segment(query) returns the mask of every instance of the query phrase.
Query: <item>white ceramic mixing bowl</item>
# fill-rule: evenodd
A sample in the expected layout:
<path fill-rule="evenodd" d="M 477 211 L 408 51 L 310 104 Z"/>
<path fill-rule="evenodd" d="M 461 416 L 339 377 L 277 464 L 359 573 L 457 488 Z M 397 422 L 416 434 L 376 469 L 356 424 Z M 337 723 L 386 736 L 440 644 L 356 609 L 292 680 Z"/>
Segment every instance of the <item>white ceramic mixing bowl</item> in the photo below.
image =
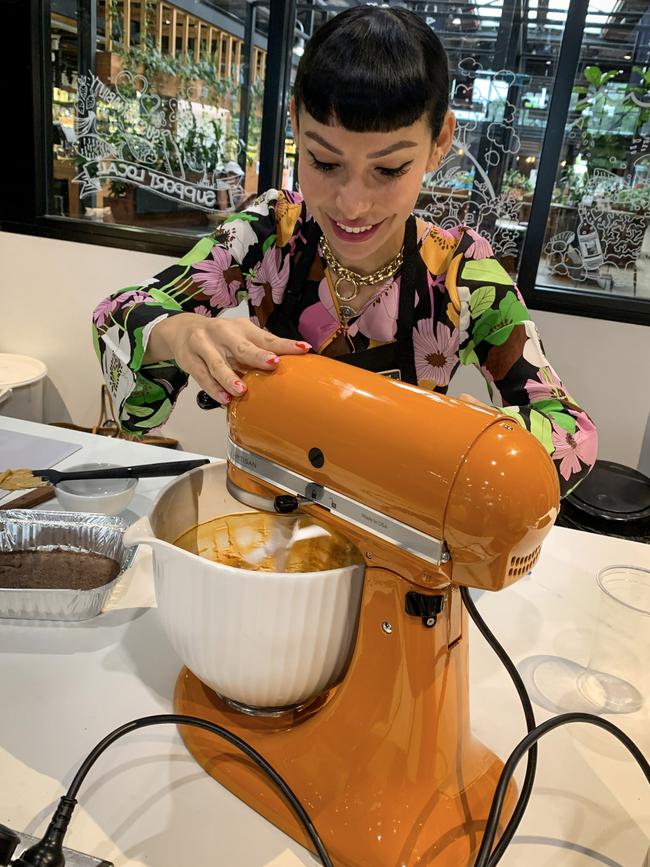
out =
<path fill-rule="evenodd" d="M 140 520 L 125 533 L 125 545 L 141 543 L 152 545 L 157 606 L 163 625 L 174 647 L 186 666 L 202 681 L 220 695 L 252 708 L 279 708 L 302 704 L 339 681 L 345 672 L 354 645 L 363 580 L 364 566 L 357 564 L 319 572 L 296 573 L 266 572 L 235 568 L 200 557 L 172 544 L 185 532 L 216 517 L 252 511 L 231 497 L 226 489 L 226 463 L 211 463 L 174 480 L 162 491 L 149 516 Z"/>

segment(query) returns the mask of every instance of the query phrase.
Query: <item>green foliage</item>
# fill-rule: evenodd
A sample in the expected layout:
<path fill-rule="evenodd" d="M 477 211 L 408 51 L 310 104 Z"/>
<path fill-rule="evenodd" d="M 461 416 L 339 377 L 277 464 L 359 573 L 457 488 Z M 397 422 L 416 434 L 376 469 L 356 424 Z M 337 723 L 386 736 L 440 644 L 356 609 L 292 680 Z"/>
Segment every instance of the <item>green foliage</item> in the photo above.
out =
<path fill-rule="evenodd" d="M 534 185 L 530 178 L 515 169 L 509 169 L 504 175 L 501 188 L 503 193 L 508 191 L 518 192 L 524 195 L 531 194 L 534 190 Z"/>

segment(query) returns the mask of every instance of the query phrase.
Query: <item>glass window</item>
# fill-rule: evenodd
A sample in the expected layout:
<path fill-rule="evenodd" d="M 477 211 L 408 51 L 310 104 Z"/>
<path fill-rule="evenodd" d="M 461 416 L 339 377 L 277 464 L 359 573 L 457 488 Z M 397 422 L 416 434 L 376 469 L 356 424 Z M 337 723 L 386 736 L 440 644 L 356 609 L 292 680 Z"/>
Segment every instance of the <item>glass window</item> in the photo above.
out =
<path fill-rule="evenodd" d="M 53 177 L 49 200 L 51 214 L 88 220 L 194 234 L 205 232 L 256 193 L 266 52 L 258 36 L 247 53 L 243 39 L 243 18 L 246 4 L 194 2 L 191 13 L 163 0 L 94 0 L 95 24 L 78 19 L 77 0 L 53 0 L 51 18 L 53 92 Z M 246 73 L 250 78 L 246 92 L 247 124 L 241 123 L 242 87 Z M 257 19 L 263 26 L 268 18 L 258 12 Z"/>
<path fill-rule="evenodd" d="M 507 0 L 476 0 L 459 4 L 427 4 L 442 11 L 422 15 L 440 36 L 449 53 L 451 81 L 451 105 L 457 117 L 457 130 L 452 149 L 436 173 L 427 179 L 418 204 L 420 215 L 446 227 L 464 223 L 489 239 L 497 256 L 512 275 L 517 272 L 537 177 L 537 170 L 548 113 L 561 37 L 566 17 L 566 3 L 551 4 L 561 9 L 549 9 L 549 4 L 530 0 L 525 18 L 519 14 L 520 4 Z"/>
<path fill-rule="evenodd" d="M 574 87 L 546 233 L 544 250 L 537 277 L 538 284 L 566 289 L 650 298 L 650 240 L 648 229 L 650 222 L 650 8 L 645 0 L 626 3 L 624 7 L 612 0 L 591 0 L 582 43 L 581 59 Z"/>

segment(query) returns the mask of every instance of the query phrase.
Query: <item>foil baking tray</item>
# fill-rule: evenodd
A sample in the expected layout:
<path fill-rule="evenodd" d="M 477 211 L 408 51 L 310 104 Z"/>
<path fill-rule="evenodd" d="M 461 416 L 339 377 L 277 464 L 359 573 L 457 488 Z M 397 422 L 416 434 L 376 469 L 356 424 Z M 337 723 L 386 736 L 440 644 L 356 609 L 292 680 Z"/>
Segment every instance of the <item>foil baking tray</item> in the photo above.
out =
<path fill-rule="evenodd" d="M 0 587 L 0 618 L 72 621 L 89 619 L 100 613 L 119 580 L 132 563 L 136 548 L 126 548 L 123 543 L 123 535 L 127 525 L 121 518 L 96 514 L 15 509 L 0 511 L 0 552 L 37 551 L 59 550 L 99 554 L 114 560 L 119 564 L 119 572 L 111 581 L 91 589 L 53 589 L 35 586 L 18 588 Z"/>

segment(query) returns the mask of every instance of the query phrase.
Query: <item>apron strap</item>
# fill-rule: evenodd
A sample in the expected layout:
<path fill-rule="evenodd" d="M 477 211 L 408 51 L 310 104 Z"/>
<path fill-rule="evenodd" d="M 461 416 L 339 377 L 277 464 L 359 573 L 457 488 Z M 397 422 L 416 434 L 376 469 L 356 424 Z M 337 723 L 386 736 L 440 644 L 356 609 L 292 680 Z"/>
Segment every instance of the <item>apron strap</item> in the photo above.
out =
<path fill-rule="evenodd" d="M 315 257 L 321 235 L 321 228 L 314 219 L 305 224 L 303 234 L 305 241 L 299 258 L 296 257 L 294 267 L 288 281 L 282 301 L 277 309 L 279 313 L 287 316 L 291 321 L 307 281 L 309 271 Z"/>
<path fill-rule="evenodd" d="M 405 231 L 403 264 L 402 265 L 396 337 L 398 339 L 412 339 L 412 332 L 414 320 L 414 310 L 415 304 L 418 264 L 419 257 L 417 247 L 417 228 L 415 216 L 411 215 L 406 222 Z"/>

